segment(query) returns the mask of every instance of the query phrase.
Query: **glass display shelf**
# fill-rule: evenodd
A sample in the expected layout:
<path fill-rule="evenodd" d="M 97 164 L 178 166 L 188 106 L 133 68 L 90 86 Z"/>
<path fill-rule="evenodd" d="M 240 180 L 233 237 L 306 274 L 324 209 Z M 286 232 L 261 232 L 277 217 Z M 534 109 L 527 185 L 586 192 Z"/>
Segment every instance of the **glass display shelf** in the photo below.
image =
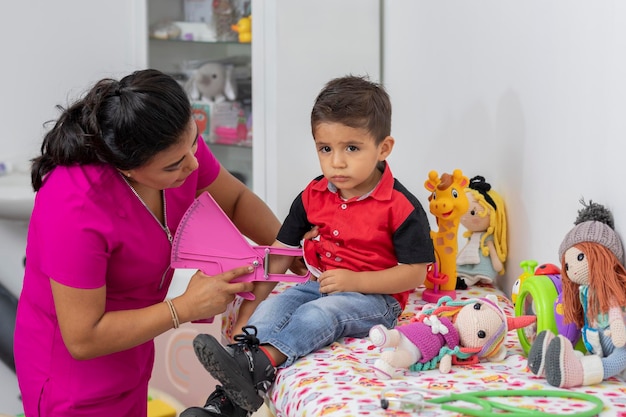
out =
<path fill-rule="evenodd" d="M 243 43 L 235 40 L 233 41 L 206 40 L 196 40 L 192 39 L 190 40 L 178 38 L 169 38 L 165 39 L 152 36 L 148 36 L 150 41 L 168 43 L 188 43 L 195 44 L 193 43 L 201 44 L 205 44 L 212 45 L 210 44 L 221 45 L 238 45 L 244 47 L 250 48 L 252 43 Z"/>

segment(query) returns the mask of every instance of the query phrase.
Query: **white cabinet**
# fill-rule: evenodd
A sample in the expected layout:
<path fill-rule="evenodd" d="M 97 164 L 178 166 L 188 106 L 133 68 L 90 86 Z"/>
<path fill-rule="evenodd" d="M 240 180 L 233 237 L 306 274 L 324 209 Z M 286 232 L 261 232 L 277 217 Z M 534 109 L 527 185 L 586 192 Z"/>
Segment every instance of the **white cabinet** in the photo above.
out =
<path fill-rule="evenodd" d="M 282 218 L 287 214 L 291 201 L 311 179 L 320 173 L 310 127 L 310 112 L 314 99 L 326 82 L 333 78 L 349 74 L 368 75 L 375 81 L 381 81 L 381 0 L 297 0 L 255 0 L 251 2 L 252 20 L 252 45 L 242 45 L 235 42 L 215 44 L 147 40 L 148 62 L 170 71 L 181 70 L 171 65 L 186 59 L 198 59 L 208 52 L 217 57 L 240 56 L 243 48 L 248 47 L 252 71 L 252 146 L 248 150 L 251 157 L 251 165 L 245 150 L 228 147 L 226 156 L 221 156 L 216 146 L 212 148 L 227 168 L 239 170 L 245 166 L 251 170 L 250 186 Z M 184 17 L 183 0 L 143 0 L 148 2 L 148 25 L 171 16 Z"/>
<path fill-rule="evenodd" d="M 147 66 L 173 75 L 187 90 L 192 100 L 195 116 L 203 136 L 213 152 L 227 169 L 253 189 L 252 166 L 252 82 L 251 43 L 243 41 L 246 35 L 232 29 L 232 25 L 237 25 L 239 19 L 250 15 L 250 1 L 236 0 L 147 0 Z M 195 74 L 199 67 L 204 72 Z M 228 14 L 218 14 L 224 9 Z"/>

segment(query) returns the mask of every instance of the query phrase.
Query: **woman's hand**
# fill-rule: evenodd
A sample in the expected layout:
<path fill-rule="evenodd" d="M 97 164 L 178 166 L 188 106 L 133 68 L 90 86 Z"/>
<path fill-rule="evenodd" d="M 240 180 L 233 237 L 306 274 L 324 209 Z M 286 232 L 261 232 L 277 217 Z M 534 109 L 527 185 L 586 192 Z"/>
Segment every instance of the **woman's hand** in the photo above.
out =
<path fill-rule="evenodd" d="M 176 306 L 179 319 L 183 322 L 205 319 L 223 313 L 226 309 L 229 303 L 233 301 L 237 293 L 253 291 L 253 282 L 243 282 L 231 283 L 232 280 L 241 276 L 251 273 L 254 269 L 250 266 L 242 266 L 213 276 L 209 276 L 198 270 L 192 277 L 184 293 L 180 296 L 176 298 Z"/>

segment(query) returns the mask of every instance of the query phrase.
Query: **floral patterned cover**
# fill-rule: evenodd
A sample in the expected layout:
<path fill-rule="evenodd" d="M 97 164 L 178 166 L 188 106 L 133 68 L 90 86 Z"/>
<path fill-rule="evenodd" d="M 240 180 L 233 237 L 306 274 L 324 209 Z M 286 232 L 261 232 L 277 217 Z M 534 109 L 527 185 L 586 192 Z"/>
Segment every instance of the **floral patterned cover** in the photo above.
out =
<path fill-rule="evenodd" d="M 276 381 L 268 393 L 267 405 L 276 417 L 300 417 L 415 416 L 461 416 L 458 412 L 442 410 L 440 406 L 427 403 L 419 413 L 401 408 L 401 403 L 395 400 L 404 388 L 422 389 L 425 399 L 447 394 L 487 390 L 557 390 L 543 379 L 532 374 L 527 367 L 527 360 L 517 338 L 515 329 L 507 334 L 508 356 L 501 362 L 485 362 L 473 365 L 454 365 L 450 373 L 442 374 L 437 369 L 419 372 L 406 371 L 402 376 L 389 380 L 377 380 L 371 366 L 380 354 L 380 348 L 374 346 L 368 339 L 344 338 L 299 360 L 290 367 L 279 370 Z M 491 398 L 498 402 L 536 410 L 555 415 L 565 415 L 590 409 L 593 405 L 583 400 L 538 397 Z M 602 399 L 604 406 L 601 416 L 626 416 L 626 384 L 623 379 L 612 378 L 599 385 L 571 390 L 587 393 Z M 513 305 L 501 291 L 489 285 L 478 285 L 459 292 L 457 298 L 472 298 L 495 294 L 507 314 L 513 315 Z M 419 312 L 425 303 L 421 298 L 422 289 L 418 289 L 411 296 L 399 324 L 407 322 Z M 228 335 L 239 303 L 235 303 L 231 309 L 223 315 L 223 334 Z M 392 388 L 385 396 L 391 400 L 388 410 L 381 409 L 380 397 L 383 390 Z M 456 402 L 455 406 L 477 408 L 473 404 Z"/>

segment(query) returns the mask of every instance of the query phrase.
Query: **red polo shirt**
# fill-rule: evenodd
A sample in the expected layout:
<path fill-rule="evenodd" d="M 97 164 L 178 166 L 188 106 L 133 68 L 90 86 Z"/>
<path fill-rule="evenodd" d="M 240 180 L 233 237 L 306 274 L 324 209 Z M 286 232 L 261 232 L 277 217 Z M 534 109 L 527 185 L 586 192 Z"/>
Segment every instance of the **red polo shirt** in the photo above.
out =
<path fill-rule="evenodd" d="M 322 176 L 314 179 L 294 201 L 278 235 L 278 240 L 285 245 L 295 247 L 299 245 L 303 235 L 314 225 L 319 226 L 319 236 L 314 240 L 307 240 L 304 244 L 304 257 L 309 266 L 321 272 L 330 269 L 347 269 L 357 271 L 376 271 L 390 268 L 399 264 L 434 263 L 434 250 L 430 233 L 430 227 L 425 211 L 415 196 L 410 193 L 399 181 L 394 178 L 387 163 L 380 181 L 372 192 L 363 196 L 345 200 L 338 194 L 335 186 Z M 408 298 L 408 292 L 392 294 L 404 308 Z"/>

